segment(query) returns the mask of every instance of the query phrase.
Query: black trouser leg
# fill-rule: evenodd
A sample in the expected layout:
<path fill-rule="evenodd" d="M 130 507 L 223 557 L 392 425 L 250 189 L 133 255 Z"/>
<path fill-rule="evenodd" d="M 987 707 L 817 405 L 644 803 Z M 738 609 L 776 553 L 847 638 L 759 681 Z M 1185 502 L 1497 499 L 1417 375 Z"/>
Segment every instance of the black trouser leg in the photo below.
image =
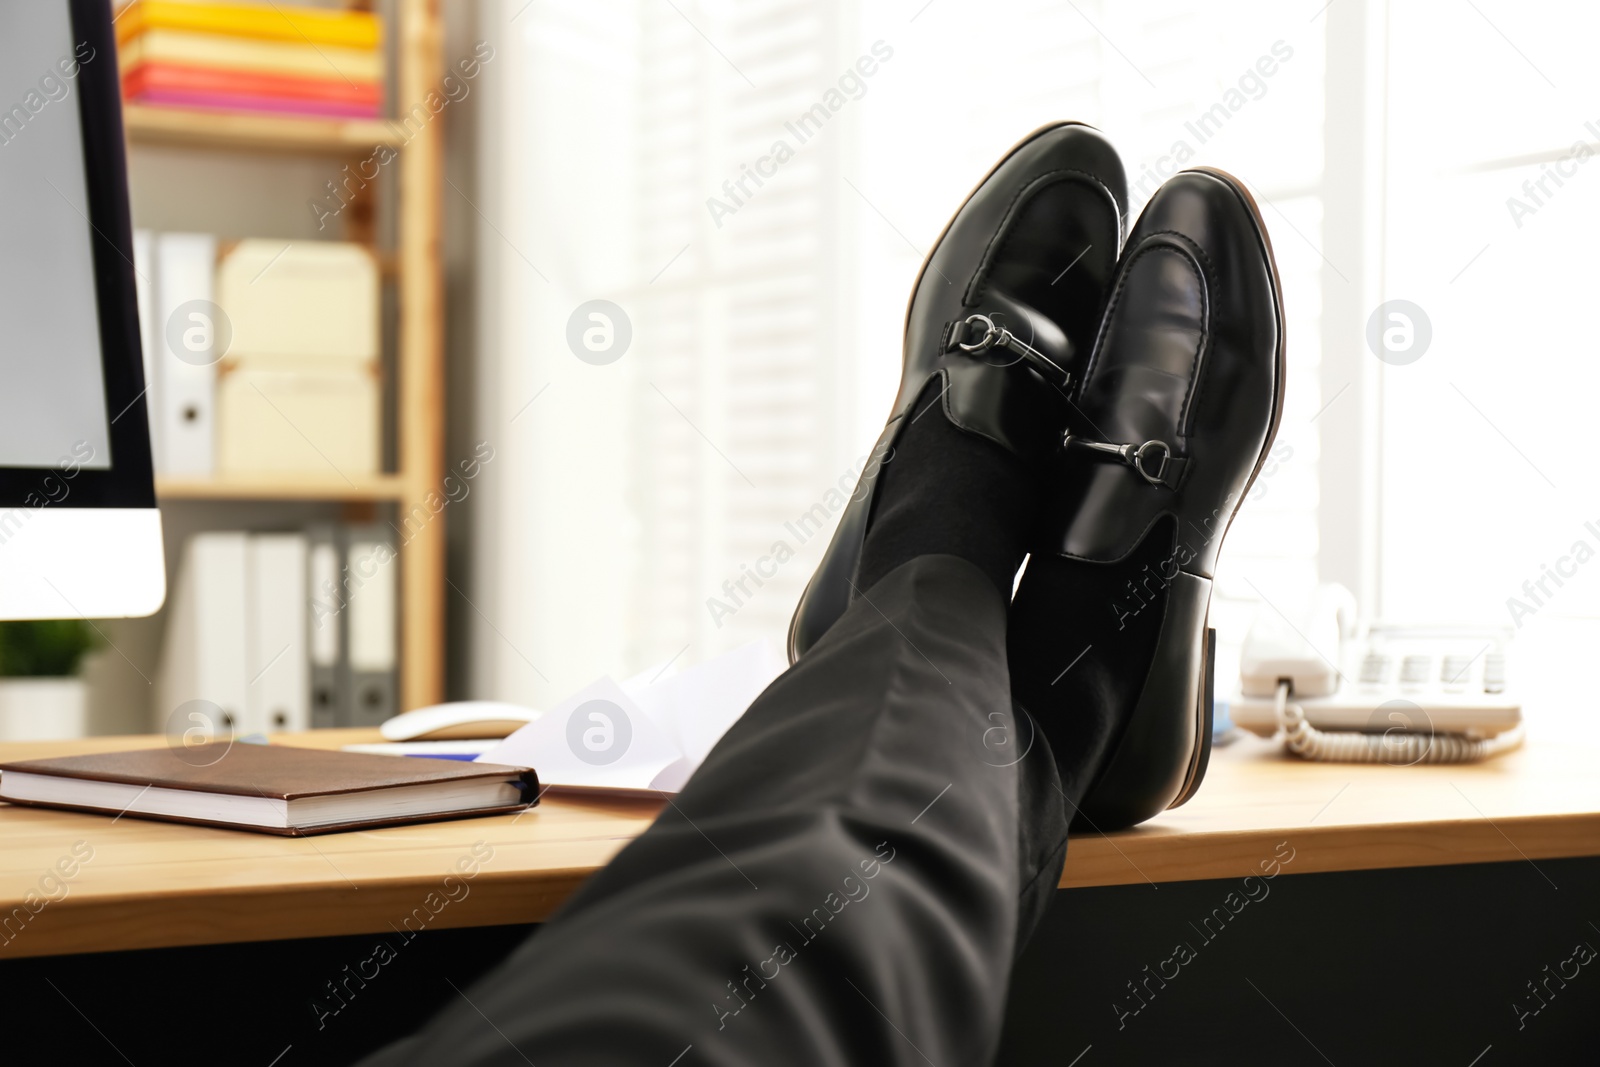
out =
<path fill-rule="evenodd" d="M 1027 722 L 1013 723 L 1005 652 L 1007 604 L 979 569 L 953 556 L 926 556 L 897 568 L 856 602 L 820 643 L 760 696 L 651 827 L 587 883 L 541 931 L 410 1040 L 378 1055 L 382 1064 L 737 1065 L 961 1065 L 986 1063 L 997 1046 L 1012 959 L 1051 897 L 1064 858 L 1066 821 L 1051 754 Z"/>

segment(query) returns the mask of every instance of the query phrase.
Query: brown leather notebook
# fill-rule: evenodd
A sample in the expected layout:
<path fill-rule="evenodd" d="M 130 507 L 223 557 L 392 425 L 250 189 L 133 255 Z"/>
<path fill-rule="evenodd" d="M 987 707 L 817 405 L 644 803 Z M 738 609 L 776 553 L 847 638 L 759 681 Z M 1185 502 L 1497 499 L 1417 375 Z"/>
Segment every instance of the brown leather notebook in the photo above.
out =
<path fill-rule="evenodd" d="M 517 811 L 538 802 L 539 786 L 534 770 L 493 764 L 354 753 L 283 746 L 218 742 L 190 747 L 168 747 L 0 763 L 0 801 L 194 823 L 297 836 L 404 823 Z"/>

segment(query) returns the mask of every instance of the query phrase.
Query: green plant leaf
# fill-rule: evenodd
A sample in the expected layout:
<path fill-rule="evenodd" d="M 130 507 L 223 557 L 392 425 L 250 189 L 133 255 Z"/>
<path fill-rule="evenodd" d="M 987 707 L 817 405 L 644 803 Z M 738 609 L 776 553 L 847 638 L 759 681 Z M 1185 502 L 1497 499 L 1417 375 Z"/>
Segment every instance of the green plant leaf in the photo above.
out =
<path fill-rule="evenodd" d="M 0 621 L 0 677 L 67 677 L 77 674 L 82 658 L 98 644 L 94 631 L 85 620 Z"/>

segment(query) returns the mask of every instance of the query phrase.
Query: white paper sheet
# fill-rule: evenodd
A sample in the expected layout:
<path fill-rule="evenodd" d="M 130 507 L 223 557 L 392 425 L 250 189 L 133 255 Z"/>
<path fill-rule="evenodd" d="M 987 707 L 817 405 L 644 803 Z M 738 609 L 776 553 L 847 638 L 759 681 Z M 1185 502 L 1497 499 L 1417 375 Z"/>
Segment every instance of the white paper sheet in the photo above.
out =
<path fill-rule="evenodd" d="M 648 794 L 676 793 L 716 743 L 767 685 L 785 669 L 786 663 L 769 641 L 751 643 L 703 664 L 651 680 L 645 672 L 620 684 L 607 676 L 592 683 L 478 757 L 481 762 L 533 767 L 545 788 Z"/>

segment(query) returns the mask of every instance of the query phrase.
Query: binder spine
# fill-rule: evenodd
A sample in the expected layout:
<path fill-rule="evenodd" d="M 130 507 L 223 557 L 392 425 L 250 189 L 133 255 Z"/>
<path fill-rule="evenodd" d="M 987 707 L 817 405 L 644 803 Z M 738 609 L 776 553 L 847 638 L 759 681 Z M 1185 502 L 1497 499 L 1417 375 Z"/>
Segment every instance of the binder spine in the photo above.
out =
<path fill-rule="evenodd" d="M 314 730 L 352 725 L 344 683 L 346 636 L 346 618 L 340 578 L 343 551 L 339 529 L 332 525 L 317 525 L 308 529 L 306 601 L 311 725 Z"/>

